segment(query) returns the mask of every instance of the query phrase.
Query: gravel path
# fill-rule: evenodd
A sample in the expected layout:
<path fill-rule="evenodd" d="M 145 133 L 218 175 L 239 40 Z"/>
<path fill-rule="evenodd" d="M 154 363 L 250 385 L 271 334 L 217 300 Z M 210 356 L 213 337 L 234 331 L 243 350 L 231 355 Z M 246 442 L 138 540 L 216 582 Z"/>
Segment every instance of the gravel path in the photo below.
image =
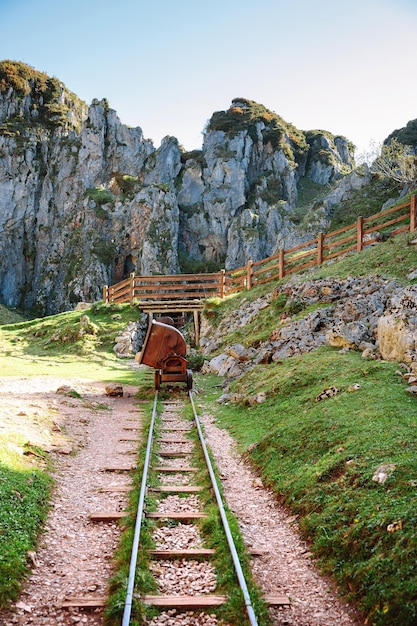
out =
<path fill-rule="evenodd" d="M 54 411 L 54 423 L 60 425 L 65 432 L 67 447 L 59 452 L 52 452 L 56 458 L 56 486 L 46 527 L 33 561 L 33 568 L 19 600 L 7 611 L 0 611 L 0 626 L 47 626 L 83 624 L 103 626 L 102 610 L 61 609 L 59 603 L 67 596 L 105 596 L 109 578 L 113 571 L 112 556 L 119 540 L 120 528 L 117 523 L 91 523 L 89 513 L 105 510 L 123 510 L 126 495 L 98 491 L 102 487 L 128 484 L 128 474 L 103 472 L 109 464 L 133 464 L 135 443 L 119 439 L 138 436 L 133 429 L 140 428 L 140 407 L 134 397 L 135 389 L 124 387 L 124 398 L 108 398 L 101 383 L 43 377 L 23 379 L 0 379 L 0 392 L 4 414 L 10 416 L 37 411 Z M 224 479 L 225 493 L 229 505 L 238 518 L 247 546 L 264 550 L 267 554 L 253 559 L 254 574 L 265 593 L 285 593 L 291 597 L 292 607 L 272 610 L 274 626 L 358 626 L 361 622 L 354 619 L 353 612 L 340 602 L 332 587 L 316 571 L 307 547 L 292 524 L 292 520 L 238 456 L 232 439 L 226 432 L 216 427 L 211 416 L 204 414 L 201 419 L 217 464 Z M 185 545 L 198 545 L 199 539 L 191 530 L 188 535 L 178 536 L 176 540 Z M 73 398 L 56 390 L 66 384 L 80 394 L 82 398 Z M 182 623 L 192 626 L 201 622 L 191 613 L 183 615 Z M 177 624 L 174 612 L 166 612 L 166 624 Z M 164 459 L 164 464 L 181 465 L 183 461 L 176 459 Z M 195 497 L 182 500 L 194 509 Z M 169 540 L 162 531 L 159 540 L 163 546 Z M 215 617 L 203 617 L 207 624 L 216 624 Z M 68 454 L 68 446 L 73 450 L 76 454 Z M 160 571 L 161 581 L 166 578 Z M 214 583 L 209 579 L 208 588 Z"/>
<path fill-rule="evenodd" d="M 264 592 L 269 594 L 280 593 L 288 595 L 291 600 L 291 606 L 271 609 L 274 626 L 357 626 L 362 623 L 354 615 L 354 611 L 341 602 L 331 584 L 316 571 L 306 544 L 300 537 L 293 525 L 294 520 L 276 500 L 271 492 L 263 488 L 261 481 L 237 454 L 235 443 L 227 431 L 217 428 L 211 415 L 204 413 L 200 417 L 208 443 L 212 451 L 222 478 L 227 503 L 239 521 L 239 525 L 246 544 L 250 548 L 265 551 L 263 555 L 253 559 L 252 571 L 256 580 Z"/>
<path fill-rule="evenodd" d="M 139 410 L 134 397 L 135 389 L 124 387 L 124 398 L 108 398 L 102 383 L 56 379 L 52 377 L 21 379 L 0 379 L 0 391 L 3 407 L 6 402 L 9 414 L 31 414 L 35 408 L 39 415 L 54 412 L 54 422 L 65 432 L 67 443 L 63 450 L 77 454 L 54 454 L 56 487 L 53 494 L 52 503 L 45 530 L 33 560 L 34 565 L 20 598 L 11 611 L 0 611 L 0 626 L 24 625 L 45 626 L 84 624 L 102 626 L 102 609 L 84 612 L 74 609 L 60 609 L 60 602 L 69 596 L 88 597 L 105 596 L 109 578 L 113 571 L 112 558 L 120 537 L 120 526 L 116 523 L 92 523 L 89 518 L 90 513 L 106 510 L 123 510 L 126 497 L 124 493 L 101 492 L 99 488 L 129 484 L 127 473 L 112 473 L 104 471 L 106 467 L 115 464 L 133 463 L 135 457 L 127 453 L 135 450 L 137 443 L 118 441 L 135 433 L 124 428 L 140 427 Z M 71 390 L 82 397 L 71 397 Z M 43 433 L 32 433 L 32 437 L 38 437 Z"/>

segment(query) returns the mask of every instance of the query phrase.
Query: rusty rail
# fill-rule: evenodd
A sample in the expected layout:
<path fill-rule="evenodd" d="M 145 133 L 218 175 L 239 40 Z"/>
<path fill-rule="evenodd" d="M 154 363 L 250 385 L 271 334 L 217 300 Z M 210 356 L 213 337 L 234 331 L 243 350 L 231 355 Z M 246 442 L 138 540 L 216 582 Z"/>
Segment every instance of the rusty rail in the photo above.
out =
<path fill-rule="evenodd" d="M 127 279 L 111 287 L 103 286 L 103 302 L 133 302 L 137 299 L 141 302 L 171 300 L 197 301 L 212 296 L 222 297 L 276 280 L 281 280 L 286 276 L 323 263 L 354 251 L 361 251 L 367 246 L 377 242 L 380 234 L 390 237 L 406 232 L 414 232 L 417 228 L 417 195 L 412 195 L 409 201 L 366 218 L 359 217 L 355 223 L 325 234 L 319 232 L 316 238 L 302 243 L 287 250 L 281 249 L 275 254 L 260 261 L 249 260 L 246 265 L 232 270 L 209 274 L 191 274 L 148 276 L 137 276 L 133 274 Z"/>

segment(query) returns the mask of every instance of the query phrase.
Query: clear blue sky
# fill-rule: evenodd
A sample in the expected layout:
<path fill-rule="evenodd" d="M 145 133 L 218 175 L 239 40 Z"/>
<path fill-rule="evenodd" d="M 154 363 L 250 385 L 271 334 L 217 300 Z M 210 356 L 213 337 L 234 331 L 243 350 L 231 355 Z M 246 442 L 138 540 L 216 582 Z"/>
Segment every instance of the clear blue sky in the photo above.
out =
<path fill-rule="evenodd" d="M 94 98 L 106 98 L 124 124 L 141 127 L 146 138 L 152 139 L 157 147 L 164 135 L 174 135 L 187 150 L 201 147 L 204 126 L 214 111 L 227 109 L 234 97 L 242 97 L 257 101 L 303 130 L 318 128 L 344 135 L 364 151 L 372 141 L 380 142 L 392 131 L 417 117 L 416 45 L 417 25 L 417 0 L 266 0 L 76 0 L 0 0 L 0 58 L 22 61 L 63 81 L 67 87 L 88 103 Z"/>

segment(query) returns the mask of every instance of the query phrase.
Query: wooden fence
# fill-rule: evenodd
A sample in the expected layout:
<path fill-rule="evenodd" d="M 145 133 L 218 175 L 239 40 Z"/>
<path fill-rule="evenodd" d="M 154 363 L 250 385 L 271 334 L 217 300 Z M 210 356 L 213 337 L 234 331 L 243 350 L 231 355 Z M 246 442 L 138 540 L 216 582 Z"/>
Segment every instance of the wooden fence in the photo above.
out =
<path fill-rule="evenodd" d="M 316 238 L 298 245 L 287 250 L 282 249 L 276 254 L 256 262 L 249 261 L 246 265 L 225 273 L 224 295 L 227 295 L 275 280 L 280 280 L 286 276 L 323 263 L 341 256 L 349 252 L 360 251 L 366 247 L 388 237 L 394 236 L 404 232 L 412 232 L 416 230 L 417 224 L 417 196 L 413 195 L 409 201 L 386 210 L 367 218 L 359 217 L 355 223 L 326 234 L 320 233 Z"/>
<path fill-rule="evenodd" d="M 153 300 L 199 300 L 212 296 L 222 297 L 276 280 L 280 280 L 286 276 L 323 263 L 354 251 L 360 252 L 364 248 L 381 240 L 405 232 L 414 232 L 417 227 L 417 196 L 413 195 L 409 201 L 366 218 L 359 217 L 355 223 L 326 234 L 320 233 L 316 238 L 286 250 L 282 249 L 276 254 L 256 262 L 249 260 L 247 264 L 237 269 L 210 274 L 188 274 L 164 276 L 132 276 L 111 287 L 103 287 L 103 302 L 127 302 Z"/>
<path fill-rule="evenodd" d="M 113 286 L 103 286 L 103 302 L 115 302 L 119 303 L 128 302 L 133 303 L 135 299 L 143 303 L 156 300 L 161 301 L 197 301 L 213 296 L 223 297 L 224 271 L 216 273 L 143 276 L 136 276 L 132 273 L 129 278 Z"/>

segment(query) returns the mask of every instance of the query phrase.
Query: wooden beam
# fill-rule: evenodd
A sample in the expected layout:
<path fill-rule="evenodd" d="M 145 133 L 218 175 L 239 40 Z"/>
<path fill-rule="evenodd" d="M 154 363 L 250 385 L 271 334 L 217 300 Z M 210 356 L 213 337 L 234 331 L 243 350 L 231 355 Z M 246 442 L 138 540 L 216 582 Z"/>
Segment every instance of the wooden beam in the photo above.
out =
<path fill-rule="evenodd" d="M 154 469 L 159 472 L 175 473 L 178 472 L 178 473 L 183 472 L 197 472 L 199 468 L 195 467 L 188 467 L 180 466 L 176 467 L 170 466 L 156 466 Z"/>
<path fill-rule="evenodd" d="M 197 310 L 193 310 L 194 325 L 195 337 L 195 345 L 197 346 L 199 345 L 200 335 L 200 330 L 199 311 Z"/>
<path fill-rule="evenodd" d="M 145 605 L 150 605 L 169 608 L 179 608 L 183 609 L 187 608 L 189 609 L 220 606 L 223 605 L 227 600 L 226 596 L 214 595 L 190 596 L 165 596 L 145 595 L 141 598 Z"/>
<path fill-rule="evenodd" d="M 181 485 L 175 486 L 168 485 L 170 486 L 166 486 L 154 487 L 150 489 L 153 491 L 163 493 L 197 493 L 202 491 L 204 488 L 197 486 Z"/>
<path fill-rule="evenodd" d="M 146 513 L 146 518 L 157 519 L 163 519 L 167 518 L 175 520 L 207 519 L 208 518 L 208 514 L 200 512 L 187 512 L 167 512 L 163 513 L 155 512 L 150 512 Z"/>
<path fill-rule="evenodd" d="M 163 549 L 149 550 L 150 555 L 155 558 L 168 559 L 173 557 L 177 557 L 190 558 L 200 556 L 211 556 L 215 554 L 215 549 L 194 548 L 196 549 L 187 549 L 177 550 Z"/>
<path fill-rule="evenodd" d="M 266 603 L 271 606 L 281 606 L 288 605 L 292 604 L 290 599 L 287 595 L 281 594 L 266 594 L 263 598 Z"/>
<path fill-rule="evenodd" d="M 128 512 L 118 511 L 108 512 L 101 512 L 91 513 L 89 517 L 92 522 L 97 522 L 101 521 L 106 522 L 113 521 L 117 521 L 127 516 Z"/>
<path fill-rule="evenodd" d="M 110 466 L 106 467 L 102 470 L 100 471 L 109 472 L 128 472 L 132 471 L 136 469 L 136 465 L 132 465 L 128 466 L 124 465 L 125 466 L 119 465 L 113 465 L 115 466 Z"/>
<path fill-rule="evenodd" d="M 168 437 L 161 437 L 156 439 L 157 442 L 164 443 L 172 443 L 183 444 L 187 444 L 192 443 L 190 439 L 183 438 L 176 436 L 170 436 L 172 437 L 166 436 Z"/>
<path fill-rule="evenodd" d="M 191 454 L 193 453 L 189 452 L 185 452 L 177 450 L 173 450 L 175 451 L 159 451 L 157 452 L 158 456 L 165 457 L 186 457 Z"/>

